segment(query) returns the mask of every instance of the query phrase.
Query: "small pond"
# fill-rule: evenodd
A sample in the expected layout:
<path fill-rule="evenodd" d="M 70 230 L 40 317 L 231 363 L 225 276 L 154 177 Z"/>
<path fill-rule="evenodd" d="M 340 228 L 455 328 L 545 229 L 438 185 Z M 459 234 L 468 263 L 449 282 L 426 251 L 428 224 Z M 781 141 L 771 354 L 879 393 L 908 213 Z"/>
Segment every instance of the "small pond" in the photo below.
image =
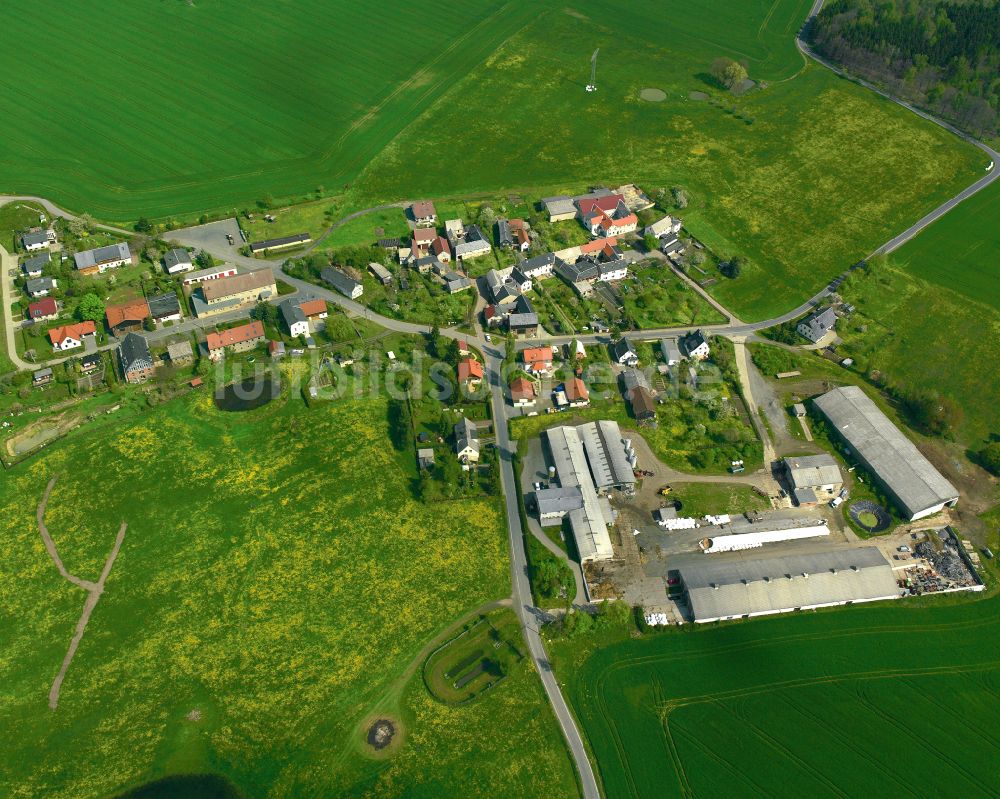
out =
<path fill-rule="evenodd" d="M 214 397 L 217 408 L 224 411 L 240 412 L 252 410 L 259 408 L 280 396 L 281 389 L 278 382 L 269 377 L 260 376 L 244 380 L 238 383 L 234 383 L 217 390 Z"/>
<path fill-rule="evenodd" d="M 229 782 L 221 776 L 208 774 L 193 774 L 189 775 L 175 775 L 151 782 L 120 795 L 115 799 L 242 799 L 240 792 Z"/>

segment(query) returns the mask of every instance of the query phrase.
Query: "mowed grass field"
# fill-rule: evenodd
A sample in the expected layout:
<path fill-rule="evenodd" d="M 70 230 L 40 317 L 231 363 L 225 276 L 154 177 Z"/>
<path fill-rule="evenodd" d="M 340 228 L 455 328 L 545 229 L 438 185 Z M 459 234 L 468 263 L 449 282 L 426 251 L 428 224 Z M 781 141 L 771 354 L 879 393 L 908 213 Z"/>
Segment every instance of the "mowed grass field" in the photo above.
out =
<path fill-rule="evenodd" d="M 300 196 L 321 187 L 337 193 L 404 127 L 534 15 L 531 4 L 487 0 L 445 0 L 430 10 L 395 0 L 372 5 L 335 0 L 302 0 L 293 3 L 183 2 L 107 2 L 100 5 L 62 4 L 47 10 L 41 25 L 34 4 L 18 0 L 0 6 L 0 88 L 9 102 L 0 124 L 0 190 L 40 194 L 75 210 L 114 220 L 189 214 L 250 203 L 262 197 Z"/>
<path fill-rule="evenodd" d="M 894 253 L 891 260 L 913 274 L 939 286 L 945 287 L 978 303 L 989 304 L 1000 313 L 1000 182 L 996 181 L 962 203 Z"/>
<path fill-rule="evenodd" d="M 700 796 L 845 797 L 996 796 L 1000 769 L 1000 739 L 994 721 L 1000 709 L 1000 599 L 969 604 L 860 607 L 664 633 L 598 648 L 580 664 L 568 653 L 555 659 L 596 760 L 607 798 Z"/>
<path fill-rule="evenodd" d="M 467 708 L 449 708 L 429 698 L 420 679 L 421 651 L 451 623 L 478 606 L 509 594 L 509 569 L 502 515 L 493 502 L 474 500 L 425 506 L 411 498 L 415 467 L 390 446 L 383 400 L 347 401 L 307 410 L 299 400 L 281 400 L 246 414 L 224 414 L 205 392 L 166 404 L 115 428 L 68 439 L 0 476 L 0 526 L 5 555 L 0 562 L 0 686 L 0 784 L 6 797 L 105 798 L 146 780 L 177 773 L 218 773 L 248 796 L 440 796 L 445 785 L 463 795 L 525 796 L 541 787 L 550 795 L 576 795 L 575 779 L 561 736 L 530 666 L 516 668 L 498 688 Z M 48 479 L 59 474 L 45 519 L 70 573 L 96 580 L 122 518 L 129 524 L 123 546 L 63 686 L 57 711 L 47 708 L 48 694 L 84 604 L 84 592 L 61 577 L 43 547 L 34 516 Z M 402 739 L 389 757 L 370 757 L 362 738 L 371 717 L 391 717 L 401 725 Z"/>
<path fill-rule="evenodd" d="M 770 2 L 695 2 L 673 5 L 644 0 L 615 15 L 597 1 L 554 7 L 503 45 L 488 61 L 389 145 L 357 184 L 360 205 L 395 197 L 474 192 L 490 188 L 572 190 L 596 183 L 635 180 L 650 190 L 682 184 L 692 197 L 682 217 L 688 228 L 721 255 L 742 254 L 752 262 L 735 281 L 721 278 L 712 293 L 746 320 L 767 318 L 794 307 L 839 273 L 981 174 L 986 161 L 979 151 L 935 126 L 804 59 L 795 49 L 794 34 L 810 5 L 802 0 Z M 717 88 L 708 74 L 713 59 L 725 55 L 749 60 L 751 77 L 769 85 L 738 98 Z M 597 93 L 585 93 L 590 53 L 600 45 Z M 663 89 L 668 98 L 659 104 L 640 100 L 639 93 L 647 87 Z"/>

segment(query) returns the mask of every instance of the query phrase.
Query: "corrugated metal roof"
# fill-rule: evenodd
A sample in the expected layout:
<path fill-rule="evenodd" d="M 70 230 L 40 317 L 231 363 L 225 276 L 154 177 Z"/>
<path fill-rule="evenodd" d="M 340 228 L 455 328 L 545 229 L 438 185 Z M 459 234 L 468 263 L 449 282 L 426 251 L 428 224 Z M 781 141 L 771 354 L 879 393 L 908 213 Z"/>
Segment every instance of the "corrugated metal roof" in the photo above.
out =
<path fill-rule="evenodd" d="M 899 590 L 889 563 L 876 547 L 863 547 L 787 557 L 750 559 L 706 556 L 704 561 L 680 567 L 695 621 L 705 621 L 765 614 L 854 601 L 866 601 L 899 597 Z"/>
<path fill-rule="evenodd" d="M 830 391 L 814 400 L 815 404 L 911 518 L 926 510 L 958 498 L 958 491 L 927 459 L 858 386 L 844 386 Z"/>

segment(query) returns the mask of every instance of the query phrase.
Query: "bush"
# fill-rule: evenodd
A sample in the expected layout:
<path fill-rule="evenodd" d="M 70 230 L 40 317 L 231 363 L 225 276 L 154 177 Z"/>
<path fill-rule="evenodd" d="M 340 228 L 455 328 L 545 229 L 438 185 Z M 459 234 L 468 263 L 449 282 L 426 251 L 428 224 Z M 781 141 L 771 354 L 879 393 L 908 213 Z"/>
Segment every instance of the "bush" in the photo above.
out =
<path fill-rule="evenodd" d="M 988 471 L 993 475 L 1000 476 L 1000 440 L 996 440 L 991 442 L 981 449 L 977 454 L 979 463 Z"/>

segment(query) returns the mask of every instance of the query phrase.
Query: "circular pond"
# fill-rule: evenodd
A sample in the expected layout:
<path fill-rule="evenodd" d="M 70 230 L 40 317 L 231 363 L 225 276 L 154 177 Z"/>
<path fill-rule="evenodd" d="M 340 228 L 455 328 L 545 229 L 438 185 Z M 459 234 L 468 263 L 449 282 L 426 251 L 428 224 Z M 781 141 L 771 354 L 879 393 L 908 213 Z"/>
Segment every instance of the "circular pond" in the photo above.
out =
<path fill-rule="evenodd" d="M 641 99 L 651 102 L 661 102 L 665 100 L 667 96 L 663 90 L 656 88 L 643 88 L 640 92 Z"/>

